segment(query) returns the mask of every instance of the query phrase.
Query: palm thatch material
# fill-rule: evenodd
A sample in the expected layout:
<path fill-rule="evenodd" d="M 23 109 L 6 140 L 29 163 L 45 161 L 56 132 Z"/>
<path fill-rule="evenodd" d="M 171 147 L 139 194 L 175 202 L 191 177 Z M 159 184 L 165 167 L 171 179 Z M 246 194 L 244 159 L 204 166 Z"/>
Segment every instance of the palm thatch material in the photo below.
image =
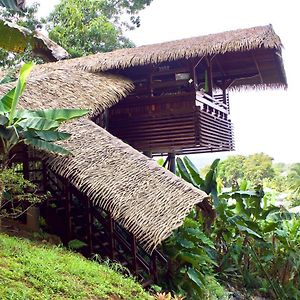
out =
<path fill-rule="evenodd" d="M 101 73 L 95 74 L 79 70 L 60 70 L 42 69 L 38 66 L 36 66 L 28 82 L 24 93 L 19 104 L 25 108 L 36 109 L 59 108 L 88 108 L 92 110 L 90 115 L 96 115 L 105 109 L 110 107 L 116 103 L 122 98 L 126 96 L 133 88 L 131 81 L 122 77 Z M 14 86 L 14 82 L 10 84 L 0 85 L 0 94 L 5 93 Z"/>
<path fill-rule="evenodd" d="M 280 38 L 274 31 L 272 25 L 268 25 L 244 29 L 235 30 L 214 34 L 178 40 L 156 44 L 142 46 L 134 48 L 116 50 L 112 52 L 100 53 L 53 64 L 53 67 L 60 65 L 82 69 L 95 72 L 104 71 L 115 69 L 124 69 L 129 67 L 159 63 L 165 61 L 173 61 L 178 59 L 195 57 L 218 54 L 223 54 L 229 52 L 240 52 L 262 48 L 272 48 L 280 50 L 282 46 Z"/>
<path fill-rule="evenodd" d="M 96 204 L 109 211 L 114 219 L 135 235 L 147 250 L 151 250 L 170 235 L 174 229 L 179 227 L 194 205 L 204 200 L 207 195 L 161 167 L 153 160 L 145 156 L 120 140 L 116 138 L 87 118 L 62 125 L 62 129 L 73 134 L 71 138 L 60 144 L 72 152 L 73 156 L 48 156 L 46 163 L 57 173 L 65 178 L 77 188 L 84 193 Z"/>

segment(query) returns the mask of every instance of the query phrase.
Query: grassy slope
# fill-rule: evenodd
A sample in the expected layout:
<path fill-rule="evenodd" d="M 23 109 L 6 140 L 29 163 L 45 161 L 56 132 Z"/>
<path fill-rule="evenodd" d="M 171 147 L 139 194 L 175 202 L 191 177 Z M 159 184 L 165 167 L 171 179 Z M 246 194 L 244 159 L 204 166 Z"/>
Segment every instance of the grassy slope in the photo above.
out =
<path fill-rule="evenodd" d="M 89 261 L 79 255 L 67 251 L 59 247 L 43 246 L 24 240 L 10 237 L 0 233 L 0 299 L 12 299 L 16 300 L 23 299 L 95 299 L 153 299 L 141 287 L 130 278 L 125 278 L 105 265 L 101 265 L 95 262 Z"/>

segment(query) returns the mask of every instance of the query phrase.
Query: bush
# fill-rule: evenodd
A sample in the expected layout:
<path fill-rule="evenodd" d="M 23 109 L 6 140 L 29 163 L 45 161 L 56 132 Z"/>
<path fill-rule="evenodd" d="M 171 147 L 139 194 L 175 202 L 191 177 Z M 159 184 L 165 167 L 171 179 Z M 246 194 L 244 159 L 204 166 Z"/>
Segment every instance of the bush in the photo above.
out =
<path fill-rule="evenodd" d="M 178 175 L 198 188 L 203 190 L 213 198 L 213 207 L 216 212 L 216 219 L 208 230 L 204 230 L 204 222 L 202 217 L 194 213 L 187 217 L 184 223 L 164 244 L 164 250 L 170 258 L 169 276 L 166 282 L 167 288 L 186 295 L 190 299 L 221 299 L 227 296 L 218 282 L 228 283 L 238 288 L 247 288 L 247 290 L 277 299 L 300 299 L 300 221 L 283 208 L 272 206 L 269 195 L 265 196 L 262 186 L 258 186 L 250 191 L 248 182 L 244 181 L 225 193 L 220 190 L 217 180 L 217 169 L 219 160 L 215 161 L 208 170 L 205 179 L 201 178 L 200 174 L 187 157 L 177 160 Z"/>
<path fill-rule="evenodd" d="M 5 168 L 0 170 L 0 219 L 4 217 L 8 217 L 15 218 L 21 215 L 32 205 L 39 203 L 44 200 L 46 196 L 42 196 L 38 194 L 37 186 L 24 178 L 22 174 L 17 172 L 12 169 Z"/>

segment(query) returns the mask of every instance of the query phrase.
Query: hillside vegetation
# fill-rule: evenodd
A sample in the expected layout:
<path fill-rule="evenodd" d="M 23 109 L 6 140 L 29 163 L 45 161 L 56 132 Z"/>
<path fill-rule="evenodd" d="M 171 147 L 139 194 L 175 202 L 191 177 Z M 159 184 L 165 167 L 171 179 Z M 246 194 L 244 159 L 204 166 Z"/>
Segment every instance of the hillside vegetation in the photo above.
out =
<path fill-rule="evenodd" d="M 36 244 L 27 240 L 15 238 L 0 233 L 0 299 L 41 299 L 45 300 L 50 299 L 115 299 L 137 299 L 144 300 L 153 298 L 143 290 L 141 286 L 135 282 L 132 278 L 126 278 L 107 266 L 99 263 L 87 260 L 80 255 L 72 253 L 60 247 L 56 247 Z"/>

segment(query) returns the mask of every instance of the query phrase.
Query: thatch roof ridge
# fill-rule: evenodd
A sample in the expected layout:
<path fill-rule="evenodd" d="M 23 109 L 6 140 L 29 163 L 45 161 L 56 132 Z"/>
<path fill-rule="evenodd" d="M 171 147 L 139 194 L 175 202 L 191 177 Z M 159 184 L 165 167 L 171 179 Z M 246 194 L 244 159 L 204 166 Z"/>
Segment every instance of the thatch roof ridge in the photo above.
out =
<path fill-rule="evenodd" d="M 65 178 L 77 188 L 83 192 L 96 204 L 109 211 L 114 219 L 135 235 L 144 245 L 146 249 L 153 249 L 171 234 L 173 230 L 179 227 L 194 205 L 202 201 L 207 195 L 160 166 L 153 160 L 147 157 L 115 137 L 88 119 L 84 118 L 64 124 L 62 129 L 72 133 L 71 139 L 60 143 L 72 152 L 73 156 L 47 156 L 46 163 L 56 172 Z"/>
<path fill-rule="evenodd" d="M 261 48 L 272 48 L 280 50 L 283 46 L 279 37 L 275 32 L 271 24 L 264 26 L 259 26 L 250 28 L 226 31 L 224 32 L 189 38 L 155 44 L 141 46 L 134 48 L 119 49 L 111 52 L 94 54 L 79 58 L 72 59 L 55 63 L 51 65 L 56 68 L 57 66 L 87 70 L 93 72 L 106 71 L 114 69 L 119 69 L 135 66 L 174 60 L 185 58 L 197 57 L 205 55 L 222 54 L 229 52 L 246 51 Z"/>

